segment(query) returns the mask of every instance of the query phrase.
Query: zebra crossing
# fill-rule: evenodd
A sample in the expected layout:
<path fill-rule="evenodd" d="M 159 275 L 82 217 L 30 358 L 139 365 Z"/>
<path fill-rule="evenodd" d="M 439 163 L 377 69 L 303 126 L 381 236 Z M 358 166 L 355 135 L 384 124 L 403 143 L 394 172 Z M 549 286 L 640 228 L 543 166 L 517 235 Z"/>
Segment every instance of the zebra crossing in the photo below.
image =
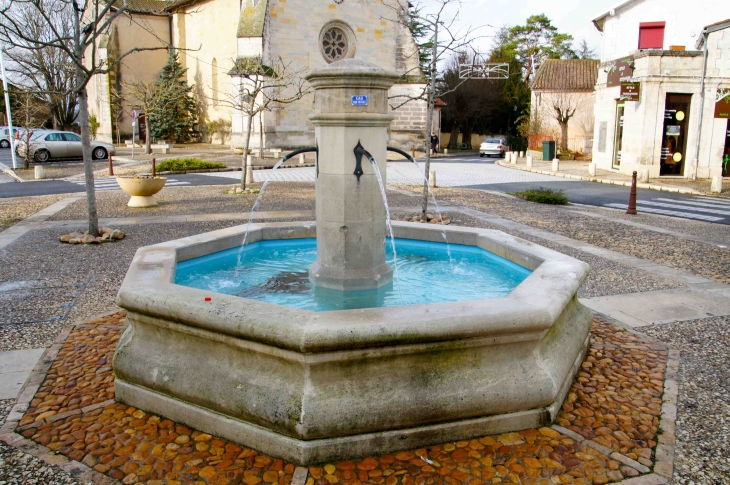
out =
<path fill-rule="evenodd" d="M 115 178 L 109 177 L 103 178 L 95 178 L 94 181 L 95 190 L 97 191 L 116 190 L 121 189 Z M 168 178 L 165 187 L 173 186 L 190 185 L 192 183 L 185 181 L 181 181 L 174 179 Z M 70 183 L 84 187 L 85 185 L 85 180 L 81 179 L 77 180 L 68 180 Z"/>
<path fill-rule="evenodd" d="M 699 220 L 709 222 L 717 222 L 730 223 L 730 200 L 713 198 L 700 196 L 694 196 L 682 200 L 662 197 L 658 197 L 647 200 L 643 200 L 637 201 L 637 211 L 645 213 L 663 215 L 688 219 Z M 627 204 L 619 203 L 604 204 L 604 207 L 623 209 L 627 209 Z"/>

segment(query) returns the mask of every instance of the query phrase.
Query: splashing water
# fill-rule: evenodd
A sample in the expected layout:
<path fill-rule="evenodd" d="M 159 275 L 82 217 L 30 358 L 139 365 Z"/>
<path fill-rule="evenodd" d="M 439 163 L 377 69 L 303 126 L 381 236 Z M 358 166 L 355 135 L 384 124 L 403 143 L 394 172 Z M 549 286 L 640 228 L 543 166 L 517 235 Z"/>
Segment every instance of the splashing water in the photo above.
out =
<path fill-rule="evenodd" d="M 425 171 L 421 169 L 416 160 L 412 158 L 408 159 L 414 164 L 421 175 L 426 189 L 430 196 L 436 208 L 436 211 L 438 215 L 440 220 L 440 224 L 442 228 L 442 237 L 446 244 L 447 253 L 449 258 L 450 263 L 453 270 L 453 261 L 450 249 L 450 245 L 447 237 L 443 216 L 438 203 L 435 196 L 434 192 L 428 186 L 428 180 L 426 176 Z"/>
<path fill-rule="evenodd" d="M 393 256 L 394 275 L 398 289 L 399 297 L 402 305 L 403 304 L 403 300 L 398 270 L 398 260 L 396 250 L 394 233 L 392 227 L 390 214 L 386 194 L 386 192 L 381 173 L 377 164 L 373 157 L 369 156 L 368 158 L 374 169 L 383 200 L 386 212 L 386 221 L 390 237 Z"/>
<path fill-rule="evenodd" d="M 253 217 L 259 206 L 267 186 L 272 179 L 266 179 L 261 188 L 254 204 L 250 211 L 250 215 L 248 221 L 246 230 L 239 250 L 238 259 L 238 266 L 242 266 L 244 253 L 242 251 L 246 244 L 247 238 L 252 222 Z M 276 171 L 281 165 L 285 162 L 286 158 L 282 158 L 273 166 L 272 172 Z M 241 175 L 245 178 L 245 173 Z"/>

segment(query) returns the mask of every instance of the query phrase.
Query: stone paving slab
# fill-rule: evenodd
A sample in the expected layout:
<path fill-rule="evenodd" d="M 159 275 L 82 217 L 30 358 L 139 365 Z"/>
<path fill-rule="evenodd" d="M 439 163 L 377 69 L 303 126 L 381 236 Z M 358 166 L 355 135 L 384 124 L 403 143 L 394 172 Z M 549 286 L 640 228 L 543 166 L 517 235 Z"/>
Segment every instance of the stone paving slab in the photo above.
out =
<path fill-rule="evenodd" d="M 666 290 L 625 295 L 616 295 L 581 299 L 581 302 L 593 310 L 612 317 L 633 327 L 700 319 L 713 316 L 721 316 L 730 315 L 730 296 L 723 295 L 730 290 L 708 291 L 700 291 L 691 288 L 679 290 Z"/>
<path fill-rule="evenodd" d="M 674 359 L 665 347 L 597 318 L 592 330 L 592 347 L 564 405 L 557 426 L 528 430 L 335 463 L 304 469 L 145 412 L 113 402 L 113 374 L 109 366 L 124 319 L 123 311 L 68 329 L 49 350 L 34 374 L 35 385 L 25 390 L 0 433 L 0 440 L 96 483 L 184 484 L 269 484 L 323 485 L 332 483 L 355 484 L 473 484 L 490 483 L 540 485 L 560 483 L 601 484 L 641 475 L 645 481 L 624 483 L 666 483 L 656 468 L 671 477 L 673 448 L 659 449 L 655 457 L 651 448 L 667 434 L 657 437 L 658 426 L 673 430 L 673 415 L 663 407 L 662 400 L 676 402 L 676 384 L 673 380 Z M 649 469 L 645 462 L 655 467 L 654 475 Z"/>
<path fill-rule="evenodd" d="M 17 397 L 26 381 L 30 376 L 37 363 L 45 351 L 45 349 L 31 349 L 29 350 L 24 350 L 0 352 L 0 399 L 13 399 Z"/>

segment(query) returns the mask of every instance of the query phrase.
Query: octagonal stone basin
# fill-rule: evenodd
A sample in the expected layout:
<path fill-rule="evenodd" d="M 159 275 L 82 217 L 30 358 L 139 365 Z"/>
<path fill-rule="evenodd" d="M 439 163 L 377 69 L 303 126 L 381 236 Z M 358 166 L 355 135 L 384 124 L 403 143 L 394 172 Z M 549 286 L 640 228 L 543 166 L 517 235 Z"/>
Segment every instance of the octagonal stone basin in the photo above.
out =
<path fill-rule="evenodd" d="M 589 268 L 585 263 L 499 231 L 447 226 L 448 242 L 479 247 L 533 271 L 509 296 L 496 299 L 320 312 L 296 309 L 174 284 L 176 263 L 240 246 L 247 227 L 240 226 L 138 249 L 120 290 L 117 302 L 128 311 L 127 322 L 114 358 L 116 400 L 302 465 L 404 449 L 545 425 L 554 418 L 585 355 L 592 316 L 575 295 Z M 246 242 L 315 237 L 314 223 L 252 224 Z M 396 238 L 441 242 L 441 227 L 399 222 L 393 224 Z"/>

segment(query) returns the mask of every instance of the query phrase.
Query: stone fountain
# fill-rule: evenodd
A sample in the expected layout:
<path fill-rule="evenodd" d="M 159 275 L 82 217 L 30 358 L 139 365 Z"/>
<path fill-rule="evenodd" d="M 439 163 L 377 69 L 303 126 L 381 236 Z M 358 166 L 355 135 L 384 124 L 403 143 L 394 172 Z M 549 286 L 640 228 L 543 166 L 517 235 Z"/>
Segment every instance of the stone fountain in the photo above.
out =
<path fill-rule="evenodd" d="M 317 259 L 308 272 L 313 285 L 341 291 L 358 291 L 390 284 L 392 273 L 385 260 L 386 214 L 372 166 L 356 156 L 355 147 L 369 151 L 385 176 L 387 130 L 390 119 L 386 96 L 397 75 L 352 59 L 336 62 L 308 76 L 316 91 L 314 122 L 318 143 L 316 224 L 296 222 L 234 227 L 138 249 L 118 295 L 119 305 L 128 310 L 127 322 L 114 358 L 116 399 L 120 401 L 302 465 L 418 447 L 544 425 L 555 417 L 586 352 L 592 316 L 575 295 L 588 271 L 587 264 L 499 231 L 448 226 L 445 230 L 449 243 L 480 248 L 533 271 L 505 298 L 320 312 L 313 312 L 174 284 L 177 264 L 240 246 L 247 231 L 246 243 L 317 237 Z M 396 238 L 442 242 L 442 227 L 399 222 L 393 224 Z"/>

